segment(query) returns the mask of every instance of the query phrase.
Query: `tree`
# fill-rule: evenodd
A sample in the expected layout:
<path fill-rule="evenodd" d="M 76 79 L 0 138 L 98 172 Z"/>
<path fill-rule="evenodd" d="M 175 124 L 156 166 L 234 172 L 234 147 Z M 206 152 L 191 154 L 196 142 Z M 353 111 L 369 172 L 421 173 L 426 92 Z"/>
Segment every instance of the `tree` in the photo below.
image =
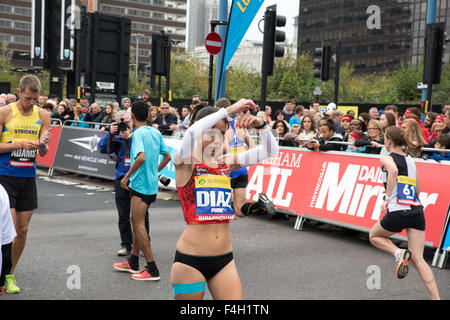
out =
<path fill-rule="evenodd" d="M 12 57 L 12 53 L 8 46 L 8 42 L 5 41 L 1 44 L 0 49 L 0 82 L 11 82 L 11 89 L 12 93 L 15 93 L 15 90 L 19 85 L 20 80 L 25 73 L 13 72 Z M 49 71 L 45 70 L 42 70 L 36 73 L 41 82 L 41 93 L 48 94 L 49 90 L 49 79 L 50 81 Z"/>
<path fill-rule="evenodd" d="M 396 94 L 400 103 L 420 103 L 421 99 L 421 91 L 417 89 L 417 83 L 422 81 L 423 77 L 423 64 L 420 64 L 416 66 L 405 66 L 403 65 L 393 73 L 393 84 L 395 88 Z"/>
<path fill-rule="evenodd" d="M 297 101 L 312 101 L 314 89 L 319 83 L 314 77 L 314 73 L 312 68 L 313 62 L 312 56 L 308 54 L 302 54 L 296 57 L 291 53 L 289 53 L 282 58 L 275 61 L 274 73 L 272 77 L 269 77 L 268 84 L 268 89 L 267 96 L 268 100 L 277 101 L 275 100 L 283 101 L 287 99 L 293 99 Z"/>
<path fill-rule="evenodd" d="M 438 85 L 433 86 L 433 95 L 432 100 L 433 104 L 437 104 L 446 105 L 450 104 L 450 64 L 448 64 L 442 71 L 441 79 L 441 83 Z"/>
<path fill-rule="evenodd" d="M 1 44 L 0 49 L 0 81 L 5 82 L 10 82 L 11 84 L 11 88 L 13 91 L 13 88 L 17 88 L 20 80 L 20 77 L 16 74 L 11 72 L 12 68 L 11 60 L 12 56 L 12 52 L 9 50 L 8 46 L 8 42 L 5 41 Z"/>
<path fill-rule="evenodd" d="M 227 71 L 227 78 L 226 95 L 228 99 L 233 100 L 237 100 L 243 97 L 252 98 L 259 100 L 261 92 L 260 88 L 261 84 L 261 75 L 255 72 L 247 70 L 244 65 L 233 66 L 228 68 Z"/>

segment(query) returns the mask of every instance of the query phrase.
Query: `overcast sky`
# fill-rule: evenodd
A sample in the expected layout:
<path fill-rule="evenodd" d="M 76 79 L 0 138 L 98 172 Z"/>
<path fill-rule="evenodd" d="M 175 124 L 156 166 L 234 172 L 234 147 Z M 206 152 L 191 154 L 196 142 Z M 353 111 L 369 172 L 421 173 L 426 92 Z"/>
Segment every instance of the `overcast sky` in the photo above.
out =
<path fill-rule="evenodd" d="M 286 16 L 287 20 L 285 29 L 286 35 L 288 42 L 292 42 L 294 35 L 294 17 L 298 16 L 299 8 L 299 0 L 265 0 L 245 36 L 244 39 L 249 40 L 254 40 L 263 41 L 263 35 L 258 29 L 258 22 L 263 18 L 266 7 L 276 4 L 277 6 L 277 14 L 280 15 Z M 263 29 L 264 24 L 261 22 L 261 29 Z"/>

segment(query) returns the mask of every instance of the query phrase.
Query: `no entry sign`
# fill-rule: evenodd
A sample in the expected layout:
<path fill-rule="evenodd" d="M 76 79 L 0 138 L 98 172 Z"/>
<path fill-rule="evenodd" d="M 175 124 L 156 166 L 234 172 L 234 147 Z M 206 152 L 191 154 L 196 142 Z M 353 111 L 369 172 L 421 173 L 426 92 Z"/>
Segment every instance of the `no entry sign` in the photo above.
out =
<path fill-rule="evenodd" d="M 222 40 L 219 34 L 214 32 L 211 32 L 206 36 L 205 43 L 206 50 L 212 55 L 216 55 L 221 51 L 222 47 Z"/>

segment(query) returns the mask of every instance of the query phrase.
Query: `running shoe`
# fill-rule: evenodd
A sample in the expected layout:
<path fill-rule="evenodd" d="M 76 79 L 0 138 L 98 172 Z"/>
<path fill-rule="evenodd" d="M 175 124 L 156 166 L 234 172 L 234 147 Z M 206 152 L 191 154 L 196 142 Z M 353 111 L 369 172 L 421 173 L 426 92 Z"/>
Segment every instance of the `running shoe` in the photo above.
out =
<path fill-rule="evenodd" d="M 15 294 L 20 293 L 20 289 L 16 284 L 16 280 L 13 274 L 7 274 L 5 277 L 5 282 L 6 292 L 10 294 Z"/>
<path fill-rule="evenodd" d="M 156 281 L 160 280 L 159 271 L 157 274 L 151 275 L 147 268 L 146 268 L 140 272 L 132 275 L 132 279 L 139 281 Z"/>
<path fill-rule="evenodd" d="M 396 272 L 398 279 L 402 279 L 405 278 L 408 273 L 409 269 L 408 264 L 409 260 L 411 257 L 411 253 L 410 251 L 406 249 L 402 249 L 401 253 L 400 254 L 396 259 L 397 265 Z"/>
<path fill-rule="evenodd" d="M 274 216 L 276 213 L 276 209 L 272 201 L 269 199 L 265 193 L 260 193 L 258 197 L 258 203 L 264 212 L 270 215 Z"/>
<path fill-rule="evenodd" d="M 124 261 L 126 262 L 118 263 L 113 264 L 113 268 L 118 271 L 124 272 L 128 272 L 133 274 L 141 272 L 137 269 L 132 269 L 128 261 Z"/>
<path fill-rule="evenodd" d="M 118 249 L 117 255 L 120 256 L 129 256 L 131 254 L 131 250 L 127 250 L 127 249 L 123 247 L 123 249 L 122 247 L 119 251 Z"/>

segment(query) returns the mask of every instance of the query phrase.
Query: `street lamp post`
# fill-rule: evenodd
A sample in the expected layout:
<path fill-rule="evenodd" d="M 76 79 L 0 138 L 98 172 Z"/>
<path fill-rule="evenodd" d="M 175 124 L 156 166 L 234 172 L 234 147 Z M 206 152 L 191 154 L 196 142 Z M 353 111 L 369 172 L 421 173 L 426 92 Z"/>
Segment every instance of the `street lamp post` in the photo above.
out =
<path fill-rule="evenodd" d="M 136 37 L 136 45 L 135 62 L 136 60 L 135 72 L 136 82 L 138 78 L 138 72 L 139 54 L 139 37 L 144 35 L 140 33 L 136 34 L 133 35 Z"/>

